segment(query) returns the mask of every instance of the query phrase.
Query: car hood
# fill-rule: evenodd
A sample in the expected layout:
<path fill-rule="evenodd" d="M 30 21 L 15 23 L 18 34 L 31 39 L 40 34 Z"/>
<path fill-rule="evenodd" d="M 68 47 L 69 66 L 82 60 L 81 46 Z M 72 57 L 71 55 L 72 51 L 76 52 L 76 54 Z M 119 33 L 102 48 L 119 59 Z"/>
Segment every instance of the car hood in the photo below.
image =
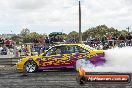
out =
<path fill-rule="evenodd" d="M 32 59 L 36 58 L 40 58 L 40 56 L 38 55 L 34 55 L 36 56 L 29 56 L 25 57 L 28 59 L 32 58 Z"/>
<path fill-rule="evenodd" d="M 92 50 L 92 52 L 94 52 L 98 54 L 99 52 L 99 54 L 104 53 L 104 50 Z"/>
<path fill-rule="evenodd" d="M 104 57 L 105 55 L 104 50 L 93 50 L 92 52 L 98 56 L 99 57 Z"/>

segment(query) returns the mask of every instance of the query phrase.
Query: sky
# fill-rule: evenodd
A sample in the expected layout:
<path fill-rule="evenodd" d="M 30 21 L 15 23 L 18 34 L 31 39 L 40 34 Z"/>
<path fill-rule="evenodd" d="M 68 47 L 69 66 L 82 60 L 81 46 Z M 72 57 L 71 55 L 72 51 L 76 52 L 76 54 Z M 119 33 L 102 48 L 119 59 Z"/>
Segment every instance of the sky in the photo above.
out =
<path fill-rule="evenodd" d="M 48 34 L 52 32 L 63 32 L 68 33 L 72 31 L 78 31 L 78 21 L 79 15 L 78 17 L 79 12 L 78 7 L 78 0 L 0 0 L 0 34 L 8 33 L 13 34 L 11 33 L 19 34 L 22 29 L 24 28 L 28 28 L 32 32 L 37 32 L 43 34 L 45 33 Z M 108 26 L 109 27 L 113 27 L 122 30 L 129 26 L 132 27 L 132 0 L 80 0 L 81 2 L 82 16 L 82 32 L 86 31 L 88 28 L 95 27 L 99 25 L 103 25 L 104 24 Z"/>

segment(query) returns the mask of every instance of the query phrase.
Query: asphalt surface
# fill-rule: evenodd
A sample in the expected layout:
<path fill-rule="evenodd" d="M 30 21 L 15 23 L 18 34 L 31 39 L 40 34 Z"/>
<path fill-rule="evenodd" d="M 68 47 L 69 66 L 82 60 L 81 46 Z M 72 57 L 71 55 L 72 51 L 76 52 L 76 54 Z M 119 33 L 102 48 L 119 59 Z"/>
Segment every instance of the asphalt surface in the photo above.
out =
<path fill-rule="evenodd" d="M 68 70 L 52 70 L 39 72 L 35 73 L 31 73 L 25 74 L 17 72 L 18 71 L 2 72 L 0 74 L 0 88 L 132 88 L 132 82 L 128 83 L 121 84 L 109 83 L 105 84 L 107 83 L 87 83 L 84 85 L 79 85 L 76 81 L 76 72 L 72 69 Z M 132 77 L 132 74 L 131 75 Z"/>
<path fill-rule="evenodd" d="M 16 67 L 11 65 L 10 66 L 8 65 L 6 66 L 0 65 L 0 88 L 132 88 L 132 82 L 128 83 L 121 84 L 109 83 L 86 83 L 85 85 L 81 85 L 76 82 L 76 74 L 75 70 L 72 69 L 68 70 L 53 70 L 45 71 L 34 73 L 29 73 L 25 75 L 25 74 L 17 72 Z M 5 58 L 9 56 L 7 55 L 8 56 L 3 56 L 3 58 Z M 132 78 L 132 74 L 130 74 L 131 76 Z"/>

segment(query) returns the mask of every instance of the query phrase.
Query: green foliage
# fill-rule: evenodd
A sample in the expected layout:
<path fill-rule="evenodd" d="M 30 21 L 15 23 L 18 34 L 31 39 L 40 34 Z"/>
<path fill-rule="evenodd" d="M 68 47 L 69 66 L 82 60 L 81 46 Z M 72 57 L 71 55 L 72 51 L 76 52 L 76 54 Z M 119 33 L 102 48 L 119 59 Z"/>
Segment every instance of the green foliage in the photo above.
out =
<path fill-rule="evenodd" d="M 63 39 L 67 38 L 67 34 L 66 33 L 58 32 L 53 32 L 49 34 L 49 38 L 53 38 L 54 37 L 58 39 Z"/>
<path fill-rule="evenodd" d="M 128 32 L 124 30 L 120 31 L 116 30 L 118 29 L 112 28 L 114 27 L 109 28 L 105 25 L 100 25 L 92 28 L 90 28 L 84 32 L 83 33 L 82 37 L 84 41 L 85 40 L 89 37 L 92 36 L 90 37 L 96 38 L 94 37 L 102 38 L 104 34 L 105 35 L 107 36 L 111 34 L 114 35 L 119 36 L 121 34 L 126 35 Z"/>
<path fill-rule="evenodd" d="M 42 34 L 43 37 L 48 37 L 48 35 L 46 34 Z"/>
<path fill-rule="evenodd" d="M 63 37 L 61 38 L 66 39 L 68 35 L 65 33 L 64 33 L 59 37 Z"/>
<path fill-rule="evenodd" d="M 128 32 L 125 30 L 119 31 L 116 29 L 112 27 L 110 27 L 110 28 L 105 25 L 101 25 L 87 29 L 85 32 L 82 33 L 82 38 L 84 42 L 88 37 L 98 38 L 102 38 L 105 34 L 107 36 L 113 34 L 111 35 L 120 36 L 122 33 L 122 35 L 126 35 Z M 44 34 L 41 35 L 41 34 L 35 32 L 31 32 L 30 34 L 30 30 L 26 28 L 27 29 L 22 29 L 21 33 L 19 34 L 22 36 L 16 36 L 12 37 L 13 40 L 17 42 L 17 44 L 24 43 L 28 43 L 32 41 L 34 39 L 36 39 L 42 37 L 48 37 L 48 35 Z M 75 31 L 73 31 L 68 34 L 65 33 L 59 34 L 56 35 L 56 38 L 66 39 L 67 38 L 74 38 L 78 39 L 79 37 L 79 33 Z"/>
<path fill-rule="evenodd" d="M 44 37 L 44 36 L 35 32 L 31 32 L 29 35 L 25 35 L 23 38 L 23 42 L 26 43 L 32 42 L 33 39 L 38 39 L 36 38 Z"/>
<path fill-rule="evenodd" d="M 30 30 L 26 28 L 24 30 L 23 28 L 20 34 L 21 36 L 25 36 L 30 34 Z"/>
<path fill-rule="evenodd" d="M 17 45 L 21 44 L 23 41 L 23 39 L 19 36 L 13 36 L 11 39 L 16 42 Z"/>
<path fill-rule="evenodd" d="M 79 33 L 75 31 L 73 31 L 68 34 L 68 38 L 79 38 Z"/>

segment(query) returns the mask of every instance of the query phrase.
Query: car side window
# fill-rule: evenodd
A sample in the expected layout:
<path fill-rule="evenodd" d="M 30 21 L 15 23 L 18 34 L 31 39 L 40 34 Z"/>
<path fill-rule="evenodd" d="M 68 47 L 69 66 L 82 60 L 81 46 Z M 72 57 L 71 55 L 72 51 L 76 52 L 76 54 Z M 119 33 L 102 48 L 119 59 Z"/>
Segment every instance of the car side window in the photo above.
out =
<path fill-rule="evenodd" d="M 79 46 L 75 46 L 75 52 L 78 53 L 89 53 L 89 51 L 88 51 L 83 48 Z"/>
<path fill-rule="evenodd" d="M 46 52 L 46 56 L 54 55 L 58 54 L 62 54 L 61 47 L 62 46 L 58 46 L 54 47 L 50 49 Z"/>
<path fill-rule="evenodd" d="M 46 56 L 48 56 L 56 53 L 53 52 L 57 49 L 54 47 L 50 49 L 46 52 Z"/>
<path fill-rule="evenodd" d="M 57 47 L 55 51 L 56 54 L 62 54 L 61 48 L 59 47 Z"/>
<path fill-rule="evenodd" d="M 68 54 L 75 53 L 75 51 L 74 46 L 62 46 L 62 53 L 64 54 Z"/>

